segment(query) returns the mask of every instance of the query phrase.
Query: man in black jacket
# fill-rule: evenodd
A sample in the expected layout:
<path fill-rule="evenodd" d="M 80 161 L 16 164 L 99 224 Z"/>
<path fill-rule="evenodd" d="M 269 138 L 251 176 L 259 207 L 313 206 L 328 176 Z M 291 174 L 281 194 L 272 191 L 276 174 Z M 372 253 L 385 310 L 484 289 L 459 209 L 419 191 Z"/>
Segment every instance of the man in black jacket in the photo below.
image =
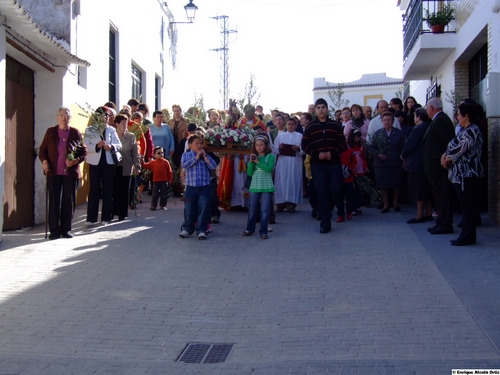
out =
<path fill-rule="evenodd" d="M 448 178 L 446 169 L 442 167 L 440 161 L 443 154 L 446 150 L 448 144 L 455 136 L 454 126 L 450 118 L 442 111 L 443 107 L 441 99 L 437 98 L 433 98 L 428 101 L 427 106 L 427 113 L 432 120 L 423 139 L 423 148 L 424 170 L 432 186 L 438 217 L 435 226 L 428 229 L 431 234 L 442 234 L 453 233 L 452 190 L 452 185 Z"/>
<path fill-rule="evenodd" d="M 347 148 L 346 140 L 340 124 L 328 117 L 328 106 L 326 101 L 322 97 L 315 102 L 315 109 L 317 117 L 310 122 L 304 132 L 302 140 L 302 148 L 304 152 L 310 156 L 311 171 L 318 200 L 319 215 L 321 218 L 320 233 L 328 233 L 331 229 L 331 222 L 332 212 L 339 195 L 342 191 L 343 177 L 341 162 L 341 155 Z"/>

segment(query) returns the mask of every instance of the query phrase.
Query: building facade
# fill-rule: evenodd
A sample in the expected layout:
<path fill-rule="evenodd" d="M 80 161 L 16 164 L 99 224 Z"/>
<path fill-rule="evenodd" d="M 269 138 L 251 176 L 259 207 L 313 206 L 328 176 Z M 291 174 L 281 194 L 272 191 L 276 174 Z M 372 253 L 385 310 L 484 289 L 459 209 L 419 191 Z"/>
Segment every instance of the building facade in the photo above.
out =
<path fill-rule="evenodd" d="M 499 182 L 500 170 L 500 63 L 499 59 L 500 49 L 500 1 L 480 0 L 430 1 L 418 0 L 402 0 L 400 6 L 405 12 L 403 20 L 404 45 L 403 68 L 403 80 L 415 82 L 414 87 L 419 87 L 418 91 L 410 88 L 407 92 L 408 96 L 417 92 L 419 101 L 425 102 L 423 95 L 425 91 L 425 100 L 435 96 L 443 98 L 445 112 L 452 118 L 455 105 L 465 98 L 474 98 L 486 111 L 488 154 L 485 158 L 488 172 L 488 213 L 495 222 L 500 223 L 500 186 Z M 432 33 L 426 21 L 427 10 L 432 13 L 445 7 L 450 5 L 454 10 L 453 18 L 442 33 Z"/>
<path fill-rule="evenodd" d="M 168 83 L 175 65 L 175 49 L 176 31 L 172 14 L 164 2 L 157 0 L 146 0 L 137 4 L 106 1 L 58 0 L 0 0 L 0 86 L 1 90 L 0 117 L 0 190 L 4 204 L 4 213 L 0 221 L 2 230 L 28 227 L 45 221 L 45 178 L 36 152 L 48 127 L 56 125 L 56 113 L 59 107 L 64 105 L 72 110 L 72 125 L 83 130 L 87 124 L 88 112 L 109 101 L 115 102 L 120 109 L 132 96 L 147 103 L 152 111 L 160 109 L 168 94 Z"/>
<path fill-rule="evenodd" d="M 334 83 L 328 82 L 323 78 L 314 78 L 314 102 L 319 98 L 324 98 L 329 104 L 329 106 L 338 110 L 332 101 L 329 93 L 340 88 L 344 91 L 341 100 L 348 101 L 348 105 L 357 104 L 364 106 L 368 105 L 375 109 L 377 102 L 382 99 L 388 102 L 394 97 L 402 95 L 403 81 L 402 79 L 387 77 L 385 73 L 378 73 L 374 74 L 363 74 L 359 80 L 345 83 Z"/>

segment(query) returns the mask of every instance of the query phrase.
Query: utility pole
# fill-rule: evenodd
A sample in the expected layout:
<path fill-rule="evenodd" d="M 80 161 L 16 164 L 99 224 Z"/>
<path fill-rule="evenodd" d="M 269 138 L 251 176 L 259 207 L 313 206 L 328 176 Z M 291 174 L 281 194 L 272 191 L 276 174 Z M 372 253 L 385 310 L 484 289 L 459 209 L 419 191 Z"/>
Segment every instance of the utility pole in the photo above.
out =
<path fill-rule="evenodd" d="M 214 49 L 210 49 L 213 51 L 220 52 L 221 65 L 220 87 L 219 91 L 222 108 L 223 109 L 228 109 L 229 105 L 229 65 L 228 61 L 229 55 L 229 34 L 238 32 L 235 30 L 228 30 L 228 16 L 223 15 L 223 16 L 210 17 L 213 19 L 218 20 L 222 20 L 221 25 L 221 47 Z"/>

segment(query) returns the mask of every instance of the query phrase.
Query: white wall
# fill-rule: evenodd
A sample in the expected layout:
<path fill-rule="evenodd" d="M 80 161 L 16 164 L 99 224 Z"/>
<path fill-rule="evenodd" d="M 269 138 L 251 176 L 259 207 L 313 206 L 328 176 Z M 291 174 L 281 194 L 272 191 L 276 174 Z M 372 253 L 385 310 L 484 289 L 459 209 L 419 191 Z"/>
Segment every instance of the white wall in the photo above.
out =
<path fill-rule="evenodd" d="M 80 93 L 94 108 L 108 101 L 108 68 L 109 50 L 108 44 L 110 24 L 116 28 L 118 43 L 117 49 L 118 79 L 117 105 L 120 109 L 131 97 L 131 68 L 132 60 L 143 72 L 143 99 L 154 111 L 155 83 L 155 75 L 162 76 L 162 67 L 160 59 L 160 52 L 162 51 L 160 35 L 163 15 L 165 27 L 168 27 L 168 22 L 157 1 L 153 0 L 141 2 L 141 6 L 134 6 L 132 11 L 131 4 L 116 7 L 116 3 L 104 2 L 98 3 L 81 1 L 81 15 L 75 18 L 73 22 L 77 24 L 78 36 L 78 56 L 89 61 L 91 65 L 87 70 L 88 83 L 87 90 Z M 171 66 L 167 60 L 164 68 L 165 74 L 173 74 Z M 164 46 L 166 55 L 168 55 L 169 41 L 165 32 Z M 166 96 L 166 91 L 161 95 Z"/>

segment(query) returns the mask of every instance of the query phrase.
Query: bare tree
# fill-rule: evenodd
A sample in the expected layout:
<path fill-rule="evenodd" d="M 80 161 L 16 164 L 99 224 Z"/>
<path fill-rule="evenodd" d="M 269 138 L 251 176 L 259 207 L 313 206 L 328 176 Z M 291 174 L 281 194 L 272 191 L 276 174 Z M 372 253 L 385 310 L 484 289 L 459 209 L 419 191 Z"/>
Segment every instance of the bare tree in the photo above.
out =
<path fill-rule="evenodd" d="M 259 88 L 255 84 L 256 79 L 252 72 L 250 75 L 250 80 L 245 86 L 243 94 L 241 99 L 237 100 L 238 106 L 241 112 L 243 113 L 243 109 L 247 104 L 251 104 L 255 106 L 259 99 L 261 94 Z"/>
<path fill-rule="evenodd" d="M 345 83 L 340 83 L 334 86 L 330 86 L 327 82 L 328 91 L 328 95 L 332 104 L 330 108 L 331 115 L 334 116 L 336 110 L 341 109 L 349 105 L 350 101 L 347 99 L 343 99 Z"/>

